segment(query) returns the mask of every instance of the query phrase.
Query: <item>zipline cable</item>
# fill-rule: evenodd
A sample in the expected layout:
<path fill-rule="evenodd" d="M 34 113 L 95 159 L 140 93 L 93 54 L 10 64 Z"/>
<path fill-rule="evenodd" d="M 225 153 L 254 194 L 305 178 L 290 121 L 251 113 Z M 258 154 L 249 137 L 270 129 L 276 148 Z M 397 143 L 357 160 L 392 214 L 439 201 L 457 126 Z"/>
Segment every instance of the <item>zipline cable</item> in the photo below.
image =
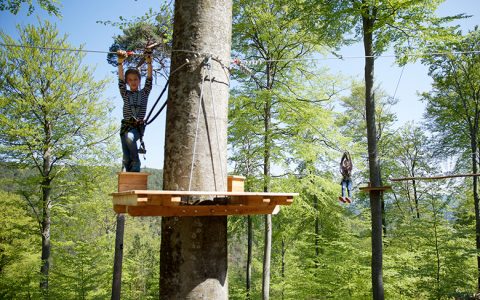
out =
<path fill-rule="evenodd" d="M 263 59 L 253 60 L 242 60 L 243 65 L 256 65 L 261 63 L 276 62 L 306 61 L 342 60 L 349 59 L 379 58 L 396 58 L 397 55 L 392 54 L 388 55 L 351 56 L 341 56 L 343 55 L 324 57 L 311 58 L 271 59 L 267 60 Z M 84 52 L 89 53 L 118 54 L 116 52 L 97 50 L 92 50 L 77 48 L 63 48 L 49 47 L 25 45 L 10 44 L 0 43 L 0 46 L 7 47 L 25 48 L 36 49 L 41 49 L 58 51 Z M 414 53 L 405 55 L 405 57 L 420 57 L 440 55 L 476 54 L 480 54 L 480 50 L 472 50 L 468 51 L 453 51 Z M 167 50 L 163 52 L 184 52 L 206 57 L 212 57 L 212 59 L 222 64 L 223 64 L 222 60 L 214 56 L 210 53 L 179 49 L 177 50 Z M 239 58 L 234 58 L 229 62 L 234 63 Z M 144 55 L 142 54 L 134 53 L 131 55 Z"/>
<path fill-rule="evenodd" d="M 397 82 L 393 96 L 393 98 L 391 99 L 395 99 L 399 85 L 402 78 L 405 67 L 405 65 L 403 65 L 401 71 L 399 78 Z"/>

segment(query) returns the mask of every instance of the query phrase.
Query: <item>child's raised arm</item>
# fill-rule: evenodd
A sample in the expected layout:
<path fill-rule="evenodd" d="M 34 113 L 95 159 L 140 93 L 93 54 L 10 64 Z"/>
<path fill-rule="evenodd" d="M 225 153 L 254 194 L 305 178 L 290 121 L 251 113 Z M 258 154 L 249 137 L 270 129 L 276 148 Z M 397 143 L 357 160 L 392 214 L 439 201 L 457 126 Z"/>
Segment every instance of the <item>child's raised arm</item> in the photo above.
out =
<path fill-rule="evenodd" d="M 152 53 L 151 51 L 147 51 L 146 53 L 145 51 L 145 61 L 147 64 L 147 78 L 153 79 L 152 78 L 153 69 L 152 64 Z"/>
<path fill-rule="evenodd" d="M 127 57 L 128 56 L 126 51 L 122 50 L 118 50 L 117 52 L 118 60 L 118 75 L 119 79 L 124 81 L 126 79 L 124 78 L 123 63 L 124 61 Z"/>

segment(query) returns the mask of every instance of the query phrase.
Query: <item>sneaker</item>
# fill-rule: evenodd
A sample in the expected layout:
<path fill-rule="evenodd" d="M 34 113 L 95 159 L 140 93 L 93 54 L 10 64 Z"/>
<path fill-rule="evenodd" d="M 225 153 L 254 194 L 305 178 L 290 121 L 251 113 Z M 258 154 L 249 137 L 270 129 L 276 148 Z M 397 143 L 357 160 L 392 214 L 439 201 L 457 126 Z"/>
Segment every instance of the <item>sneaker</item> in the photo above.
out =
<path fill-rule="evenodd" d="M 348 197 L 345 198 L 346 202 L 351 203 L 352 203 L 352 200 Z"/>
<path fill-rule="evenodd" d="M 339 202 L 340 201 L 344 203 L 346 203 L 346 201 L 344 197 L 339 196 L 338 200 L 339 198 Z"/>

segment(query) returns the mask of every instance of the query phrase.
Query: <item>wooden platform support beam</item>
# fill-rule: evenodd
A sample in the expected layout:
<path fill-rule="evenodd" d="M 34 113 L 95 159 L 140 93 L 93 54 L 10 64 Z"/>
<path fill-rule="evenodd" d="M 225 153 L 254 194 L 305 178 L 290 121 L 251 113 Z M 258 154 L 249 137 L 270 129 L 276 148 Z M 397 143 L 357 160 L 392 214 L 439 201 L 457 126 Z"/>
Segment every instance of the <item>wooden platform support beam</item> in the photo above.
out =
<path fill-rule="evenodd" d="M 115 242 L 114 265 L 112 284 L 112 293 L 111 300 L 121 300 L 121 283 L 123 259 L 123 244 L 124 238 L 125 216 L 124 214 L 127 210 L 125 205 L 114 205 L 114 210 L 117 214 L 116 219 L 116 235 Z M 118 172 L 118 192 L 123 192 L 132 189 L 147 189 L 148 173 Z"/>

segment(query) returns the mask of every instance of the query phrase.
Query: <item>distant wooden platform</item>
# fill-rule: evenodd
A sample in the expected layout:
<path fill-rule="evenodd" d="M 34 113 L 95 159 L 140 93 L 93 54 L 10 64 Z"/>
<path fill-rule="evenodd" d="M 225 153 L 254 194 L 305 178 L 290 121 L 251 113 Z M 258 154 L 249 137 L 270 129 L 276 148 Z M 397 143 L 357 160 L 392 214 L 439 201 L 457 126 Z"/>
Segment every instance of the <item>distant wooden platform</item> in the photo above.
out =
<path fill-rule="evenodd" d="M 368 186 L 366 187 L 360 187 L 359 189 L 364 192 L 377 191 L 387 191 L 392 190 L 392 187 L 390 186 L 386 186 L 376 187 Z"/>
<path fill-rule="evenodd" d="M 293 202 L 293 198 L 299 193 L 272 193 L 240 192 L 236 191 L 230 192 L 188 191 L 169 191 L 147 190 L 129 190 L 127 191 L 117 192 L 112 194 L 113 198 L 114 210 L 118 213 L 127 213 L 132 216 L 214 216 L 237 215 L 274 214 L 278 213 L 280 205 L 289 205 Z M 211 199 L 214 201 L 203 201 L 196 204 L 189 204 L 189 199 L 194 200 L 198 198 L 205 199 Z"/>

